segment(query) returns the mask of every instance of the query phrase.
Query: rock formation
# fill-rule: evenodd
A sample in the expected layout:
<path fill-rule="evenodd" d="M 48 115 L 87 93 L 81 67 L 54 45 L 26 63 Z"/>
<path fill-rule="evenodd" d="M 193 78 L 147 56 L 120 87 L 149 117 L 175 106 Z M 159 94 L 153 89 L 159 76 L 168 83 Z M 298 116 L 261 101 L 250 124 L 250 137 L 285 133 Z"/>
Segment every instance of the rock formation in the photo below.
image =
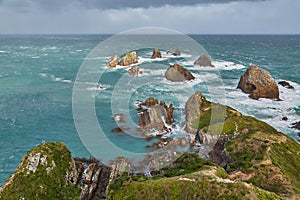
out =
<path fill-rule="evenodd" d="M 154 59 L 158 58 L 162 58 L 161 52 L 160 52 L 158 48 L 155 48 L 154 50 L 151 58 Z"/>
<path fill-rule="evenodd" d="M 140 128 L 145 130 L 145 132 L 149 132 L 152 129 L 156 129 L 154 130 L 165 132 L 165 131 L 169 131 L 165 125 L 165 123 L 167 124 L 171 124 L 174 122 L 173 115 L 174 108 L 172 104 L 170 104 L 168 108 L 164 101 L 159 102 L 158 104 L 158 100 L 151 97 L 144 102 L 144 103 L 140 104 L 139 108 L 137 109 L 139 117 L 139 124 Z"/>
<path fill-rule="evenodd" d="M 167 53 L 168 54 L 172 54 L 174 56 L 180 56 L 181 54 L 180 50 L 178 49 L 175 50 L 175 52 L 172 48 L 168 50 Z"/>
<path fill-rule="evenodd" d="M 108 66 L 112 68 L 116 67 L 118 63 L 118 55 L 116 54 L 110 58 L 108 62 Z"/>
<path fill-rule="evenodd" d="M 295 88 L 291 85 L 290 84 L 289 82 L 285 81 L 279 81 L 278 84 L 281 85 L 286 88 L 290 89 L 294 89 Z"/>
<path fill-rule="evenodd" d="M 300 130 L 300 121 L 292 123 L 292 127 L 290 127 L 296 129 Z"/>
<path fill-rule="evenodd" d="M 128 73 L 133 76 L 136 76 L 140 74 L 140 70 L 139 66 L 133 66 L 132 68 L 128 70 Z"/>
<path fill-rule="evenodd" d="M 194 62 L 194 66 L 195 65 L 206 67 L 214 67 L 211 63 L 211 61 L 208 56 L 203 54 L 204 55 L 202 55 Z"/>
<path fill-rule="evenodd" d="M 137 56 L 135 51 L 131 51 L 133 52 L 129 52 L 120 60 L 119 65 L 124 66 L 128 66 L 132 64 L 138 63 L 138 61 Z"/>
<path fill-rule="evenodd" d="M 265 98 L 279 100 L 279 90 L 277 85 L 275 81 L 269 72 L 257 66 L 250 66 L 247 70 L 244 75 L 242 75 L 238 84 L 237 88 L 241 89 L 244 93 L 250 94 L 249 97 L 254 99 Z"/>
<path fill-rule="evenodd" d="M 189 71 L 178 64 L 174 64 L 169 67 L 165 73 L 165 77 L 169 80 L 175 82 L 182 82 L 188 80 L 192 80 L 196 78 L 189 72 Z"/>

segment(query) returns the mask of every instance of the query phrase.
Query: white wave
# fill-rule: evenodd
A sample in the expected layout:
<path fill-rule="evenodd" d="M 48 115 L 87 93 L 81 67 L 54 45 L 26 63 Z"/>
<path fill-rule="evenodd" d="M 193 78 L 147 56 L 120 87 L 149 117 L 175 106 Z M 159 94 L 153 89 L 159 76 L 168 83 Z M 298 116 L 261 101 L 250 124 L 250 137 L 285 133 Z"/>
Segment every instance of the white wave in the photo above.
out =
<path fill-rule="evenodd" d="M 21 49 L 28 49 L 32 47 L 26 46 L 21 45 L 20 48 Z"/>
<path fill-rule="evenodd" d="M 0 49 L 0 53 L 9 53 L 7 51 L 1 50 Z"/>
<path fill-rule="evenodd" d="M 245 68 L 245 66 L 241 64 L 237 64 L 233 62 L 225 61 L 213 61 L 212 64 L 213 66 L 214 64 L 215 68 L 223 70 L 228 70 L 241 69 Z"/>
<path fill-rule="evenodd" d="M 294 108 L 299 106 L 300 92 L 300 88 L 299 84 L 288 81 L 293 85 L 295 89 L 289 89 L 279 86 L 280 93 L 280 97 L 283 101 L 275 101 L 268 99 L 262 98 L 258 100 L 249 99 L 248 94 L 243 93 L 242 91 L 235 88 L 235 85 L 231 87 L 227 86 L 226 99 L 227 105 L 235 108 L 244 114 L 252 116 L 257 118 L 269 124 L 274 127 L 278 130 L 287 133 L 291 133 L 296 131 L 290 128 L 292 122 L 300 121 L 300 117 L 295 112 Z M 282 120 L 283 117 L 287 117 L 289 119 L 286 121 Z"/>
<path fill-rule="evenodd" d="M 37 59 L 41 57 L 39 56 L 33 56 L 30 58 L 35 59 Z"/>
<path fill-rule="evenodd" d="M 79 49 L 74 51 L 78 52 L 82 52 L 84 50 Z"/>
<path fill-rule="evenodd" d="M 51 78 L 53 81 L 65 83 L 72 83 L 72 81 L 70 80 L 64 79 L 60 77 L 56 77 L 53 75 L 51 75 Z"/>
<path fill-rule="evenodd" d="M 43 73 L 39 73 L 39 76 L 43 78 L 46 78 L 47 76 L 47 74 Z"/>

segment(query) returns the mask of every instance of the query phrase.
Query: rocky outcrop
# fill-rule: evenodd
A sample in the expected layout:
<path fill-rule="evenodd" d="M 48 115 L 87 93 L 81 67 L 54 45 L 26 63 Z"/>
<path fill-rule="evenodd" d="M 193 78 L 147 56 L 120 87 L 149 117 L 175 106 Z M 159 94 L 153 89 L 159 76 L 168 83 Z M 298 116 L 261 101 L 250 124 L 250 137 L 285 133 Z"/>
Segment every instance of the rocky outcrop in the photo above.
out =
<path fill-rule="evenodd" d="M 156 129 L 154 130 L 165 132 L 165 131 L 169 131 L 166 126 L 166 124 L 171 124 L 174 122 L 173 115 L 174 108 L 172 104 L 171 103 L 168 107 L 163 100 L 159 104 L 157 99 L 150 97 L 145 102 L 140 104 L 138 109 L 137 109 L 139 117 L 139 125 L 142 130 L 143 128 L 145 132 L 149 132 L 152 129 Z"/>
<path fill-rule="evenodd" d="M 118 55 L 116 54 L 110 58 L 108 62 L 108 66 L 112 68 L 116 67 L 118 64 Z"/>
<path fill-rule="evenodd" d="M 175 52 L 172 48 L 168 50 L 167 53 L 168 54 L 172 54 L 174 56 L 180 56 L 181 55 L 181 51 L 178 49 L 175 50 Z"/>
<path fill-rule="evenodd" d="M 137 56 L 135 51 L 131 51 L 133 52 L 129 52 L 120 60 L 119 65 L 124 66 L 129 66 L 129 65 L 138 63 L 138 61 Z"/>
<path fill-rule="evenodd" d="M 241 77 L 239 82 L 237 88 L 241 89 L 244 93 L 250 94 L 249 97 L 255 99 L 263 98 L 267 98 L 277 100 L 279 100 L 279 90 L 277 85 L 275 81 L 269 72 L 257 66 L 250 66 L 245 73 Z"/>
<path fill-rule="evenodd" d="M 138 66 L 133 66 L 132 68 L 128 70 L 128 73 L 133 76 L 138 76 L 140 73 L 140 67 Z"/>
<path fill-rule="evenodd" d="M 160 52 L 158 48 L 155 48 L 151 57 L 152 59 L 161 58 L 162 58 L 161 52 Z"/>
<path fill-rule="evenodd" d="M 194 62 L 194 66 L 195 65 L 206 67 L 214 67 L 211 63 L 211 61 L 208 56 L 203 54 L 204 55 L 202 55 Z"/>
<path fill-rule="evenodd" d="M 290 84 L 289 82 L 285 81 L 279 81 L 278 84 L 281 85 L 286 88 L 290 89 L 294 89 L 295 88 L 291 85 Z"/>
<path fill-rule="evenodd" d="M 201 110 L 209 109 L 209 104 L 205 97 L 201 94 L 201 93 L 197 92 L 195 94 L 190 97 L 186 103 L 185 108 L 186 125 L 185 130 L 189 133 L 193 134 L 197 134 L 198 130 L 198 126 L 201 114 Z"/>
<path fill-rule="evenodd" d="M 165 74 L 165 77 L 169 80 L 175 82 L 182 82 L 188 80 L 194 80 L 195 78 L 189 71 L 178 64 L 173 64 L 175 65 L 171 65 L 167 70 Z"/>

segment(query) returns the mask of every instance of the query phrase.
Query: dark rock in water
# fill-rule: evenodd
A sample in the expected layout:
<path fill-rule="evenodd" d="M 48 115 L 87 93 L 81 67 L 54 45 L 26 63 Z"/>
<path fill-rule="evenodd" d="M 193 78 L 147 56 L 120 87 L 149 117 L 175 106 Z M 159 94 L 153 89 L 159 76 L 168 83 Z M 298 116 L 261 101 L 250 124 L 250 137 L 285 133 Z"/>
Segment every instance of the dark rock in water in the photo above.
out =
<path fill-rule="evenodd" d="M 300 130 L 300 121 L 290 124 L 292 125 L 291 129 L 292 128 Z"/>
<path fill-rule="evenodd" d="M 226 142 L 230 139 L 232 139 L 233 136 L 221 136 L 217 141 L 214 147 L 213 146 L 213 150 L 208 153 L 209 157 L 209 160 L 213 162 L 222 167 L 226 168 L 227 164 L 233 161 L 232 160 L 232 159 L 228 152 L 225 151 L 225 146 Z"/>
<path fill-rule="evenodd" d="M 108 64 L 108 66 L 112 68 L 116 67 L 118 63 L 118 55 L 117 54 L 113 56 L 109 59 Z"/>
<path fill-rule="evenodd" d="M 188 70 L 177 64 L 173 64 L 175 65 L 170 66 L 167 70 L 165 74 L 165 77 L 169 80 L 175 82 L 182 82 L 188 80 L 192 80 L 196 78 L 188 71 Z"/>
<path fill-rule="evenodd" d="M 211 60 L 207 57 L 209 56 L 203 54 L 203 55 L 200 56 L 194 63 L 194 65 L 197 65 L 205 67 L 215 67 L 211 64 Z"/>
<path fill-rule="evenodd" d="M 290 83 L 286 81 L 281 81 L 277 83 L 280 85 L 281 85 L 286 88 L 290 89 L 294 89 L 294 87 L 290 85 Z"/>
<path fill-rule="evenodd" d="M 162 58 L 161 52 L 160 52 L 158 48 L 155 48 L 154 50 L 151 58 L 154 59 L 158 58 Z"/>
<path fill-rule="evenodd" d="M 249 97 L 254 99 L 265 98 L 280 100 L 279 97 L 279 90 L 277 85 L 275 81 L 269 72 L 257 66 L 250 66 L 247 70 L 244 75 L 242 75 L 238 84 L 237 88 L 241 89 L 244 92 L 250 94 Z"/>
<path fill-rule="evenodd" d="M 168 50 L 167 53 L 168 54 L 173 54 L 174 52 L 174 50 L 172 48 Z"/>
<path fill-rule="evenodd" d="M 140 67 L 138 66 L 133 66 L 132 68 L 128 70 L 128 73 L 133 76 L 138 76 L 140 73 Z"/>
<path fill-rule="evenodd" d="M 167 127 L 164 125 L 166 124 L 164 123 L 170 124 L 174 122 L 173 115 L 174 108 L 172 104 L 171 103 L 168 107 L 163 100 L 159 104 L 157 99 L 150 97 L 144 103 L 140 104 L 140 106 L 138 109 L 139 120 L 139 124 L 140 128 L 145 129 L 146 132 L 148 132 L 152 129 L 155 129 L 159 131 L 168 131 Z M 147 108 L 141 107 L 142 106 L 144 106 Z M 165 119 L 165 122 L 164 121 L 163 119 Z"/>
<path fill-rule="evenodd" d="M 287 121 L 289 119 L 285 116 L 283 117 L 282 118 L 283 121 Z"/>
<path fill-rule="evenodd" d="M 298 137 L 300 137 L 300 132 L 298 132 Z"/>
<path fill-rule="evenodd" d="M 119 65 L 124 66 L 128 66 L 132 64 L 138 63 L 138 61 L 137 56 L 135 51 L 134 51 L 127 53 L 121 60 L 119 63 Z"/>
<path fill-rule="evenodd" d="M 180 56 L 181 54 L 180 50 L 176 49 L 174 53 L 171 54 L 175 56 Z"/>
<path fill-rule="evenodd" d="M 110 131 L 112 132 L 119 133 L 120 132 L 124 132 L 125 130 L 129 130 L 129 128 L 123 127 L 117 127 L 115 128 L 114 128 Z"/>

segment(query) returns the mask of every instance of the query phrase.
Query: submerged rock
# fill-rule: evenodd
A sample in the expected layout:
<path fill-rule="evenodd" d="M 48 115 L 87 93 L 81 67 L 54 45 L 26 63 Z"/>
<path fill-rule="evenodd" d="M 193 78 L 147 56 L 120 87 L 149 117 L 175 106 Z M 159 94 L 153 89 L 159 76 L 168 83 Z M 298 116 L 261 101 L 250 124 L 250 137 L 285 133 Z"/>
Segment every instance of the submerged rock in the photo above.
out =
<path fill-rule="evenodd" d="M 286 88 L 290 89 L 294 89 L 295 88 L 291 85 L 290 84 L 289 82 L 285 81 L 279 81 L 278 84 L 281 85 Z"/>
<path fill-rule="evenodd" d="M 154 50 L 151 58 L 154 59 L 158 58 L 162 58 L 161 52 L 160 52 L 158 48 L 155 48 Z"/>
<path fill-rule="evenodd" d="M 178 49 L 175 50 L 175 52 L 172 48 L 168 50 L 167 53 L 168 54 L 172 54 L 174 56 L 180 56 L 181 55 L 181 51 Z"/>
<path fill-rule="evenodd" d="M 255 99 L 263 98 L 267 98 L 277 100 L 279 100 L 279 90 L 277 85 L 275 81 L 269 72 L 257 66 L 250 66 L 247 70 L 244 75 L 242 75 L 238 84 L 237 88 L 241 89 L 244 93 L 250 94 L 249 97 Z"/>
<path fill-rule="evenodd" d="M 215 67 L 211 64 L 211 60 L 207 57 L 209 56 L 202 54 L 204 55 L 202 55 L 194 62 L 194 66 L 195 65 L 206 67 Z"/>
<path fill-rule="evenodd" d="M 138 66 L 133 66 L 132 68 L 128 70 L 128 73 L 133 76 L 138 76 L 140 73 L 140 67 Z"/>
<path fill-rule="evenodd" d="M 138 63 L 138 61 L 137 56 L 135 51 L 131 51 L 133 52 L 129 52 L 120 60 L 119 65 L 124 66 L 129 66 L 129 65 Z"/>
<path fill-rule="evenodd" d="M 175 65 L 171 65 L 167 70 L 165 74 L 165 77 L 169 80 L 175 82 L 182 82 L 188 80 L 194 80 L 195 78 L 189 71 L 178 64 L 173 64 Z"/>

